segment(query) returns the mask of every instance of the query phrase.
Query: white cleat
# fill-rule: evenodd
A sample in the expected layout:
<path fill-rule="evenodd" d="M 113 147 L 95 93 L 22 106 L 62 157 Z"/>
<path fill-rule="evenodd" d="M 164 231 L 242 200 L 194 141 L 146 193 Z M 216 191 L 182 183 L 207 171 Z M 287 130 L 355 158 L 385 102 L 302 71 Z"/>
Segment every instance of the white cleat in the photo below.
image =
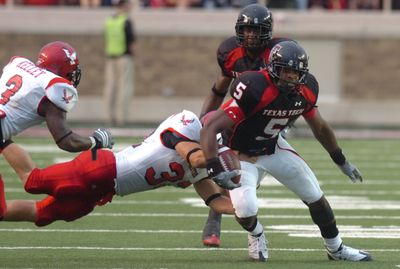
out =
<path fill-rule="evenodd" d="M 372 261 L 372 256 L 367 252 L 361 250 L 355 249 L 345 245 L 342 243 L 338 250 L 335 252 L 330 252 L 328 249 L 327 252 L 328 257 L 330 260 L 355 261 Z"/>
<path fill-rule="evenodd" d="M 257 236 L 254 236 L 249 233 L 248 236 L 248 245 L 249 255 L 252 260 L 263 262 L 266 262 L 268 258 L 267 240 L 266 240 L 264 232 Z"/>

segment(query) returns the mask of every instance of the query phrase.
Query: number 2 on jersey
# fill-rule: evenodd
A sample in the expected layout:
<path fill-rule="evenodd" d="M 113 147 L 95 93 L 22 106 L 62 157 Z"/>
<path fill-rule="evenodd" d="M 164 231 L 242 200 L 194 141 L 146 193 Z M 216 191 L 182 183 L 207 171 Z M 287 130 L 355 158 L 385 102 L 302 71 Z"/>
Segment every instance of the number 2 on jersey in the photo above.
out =
<path fill-rule="evenodd" d="M 22 87 L 22 77 L 19 75 L 15 75 L 9 79 L 6 84 L 6 89 L 1 95 L 0 104 L 3 105 L 4 105 L 9 102 L 11 97 Z"/>

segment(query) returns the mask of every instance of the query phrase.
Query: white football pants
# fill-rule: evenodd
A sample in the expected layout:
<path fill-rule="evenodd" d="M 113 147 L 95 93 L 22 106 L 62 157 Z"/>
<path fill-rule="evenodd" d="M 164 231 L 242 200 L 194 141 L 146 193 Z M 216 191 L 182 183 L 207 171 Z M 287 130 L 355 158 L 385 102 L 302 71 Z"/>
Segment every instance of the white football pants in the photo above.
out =
<path fill-rule="evenodd" d="M 255 164 L 241 161 L 241 187 L 235 189 L 230 191 L 231 199 L 237 215 L 240 218 L 245 218 L 255 216 L 258 212 L 256 188 L 267 173 L 271 175 L 297 195 L 302 200 L 308 203 L 312 203 L 317 201 L 322 197 L 323 193 L 313 172 L 307 164 L 288 143 L 285 139 L 280 136 L 279 137 L 274 154 L 259 156 Z"/>

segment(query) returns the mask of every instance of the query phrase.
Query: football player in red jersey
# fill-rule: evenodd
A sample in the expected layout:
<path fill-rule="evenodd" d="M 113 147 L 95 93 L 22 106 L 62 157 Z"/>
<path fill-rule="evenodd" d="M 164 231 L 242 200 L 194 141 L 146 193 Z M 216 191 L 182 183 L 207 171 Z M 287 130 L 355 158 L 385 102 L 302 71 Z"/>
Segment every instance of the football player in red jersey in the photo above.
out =
<path fill-rule="evenodd" d="M 217 60 L 220 67 L 220 71 L 216 81 L 208 95 L 204 101 L 200 117 L 204 116 L 206 113 L 216 109 L 221 105 L 228 91 L 228 88 L 234 78 L 243 72 L 252 70 L 256 71 L 266 69 L 266 64 L 272 47 L 279 42 L 290 40 L 286 38 L 272 38 L 273 22 L 272 14 L 268 8 L 259 4 L 250 4 L 242 9 L 239 13 L 235 27 L 236 35 L 224 40 L 220 45 L 217 51 Z M 210 210 L 208 219 L 204 228 L 202 238 L 203 244 L 207 246 L 218 247 L 220 244 L 220 235 L 221 215 L 215 213 Z"/>
<path fill-rule="evenodd" d="M 221 164 L 216 158 L 217 134 L 222 132 L 223 144 L 239 152 L 241 163 L 241 186 L 230 191 L 230 195 L 235 211 L 236 219 L 243 228 L 248 231 L 249 255 L 254 260 L 265 261 L 269 258 L 263 227 L 256 217 L 258 213 L 256 188 L 267 172 L 292 191 L 308 206 L 312 220 L 319 227 L 329 258 L 333 260 L 364 261 L 372 260 L 371 254 L 344 245 L 338 231 L 333 211 L 323 193 L 314 174 L 308 165 L 280 134 L 281 130 L 301 116 L 306 120 L 316 138 L 330 155 L 332 159 L 353 182 L 362 181 L 362 176 L 358 169 L 347 161 L 339 146 L 332 129 L 321 116 L 316 106 L 319 88 L 317 80 L 308 71 L 308 58 L 303 48 L 295 41 L 283 41 L 274 46 L 271 51 L 266 70 L 244 72 L 231 85 L 230 91 L 232 98 L 213 114 L 201 131 L 201 145 L 207 160 L 207 170 L 211 178 L 217 177 L 219 182 L 225 181 L 230 190 L 232 186 L 230 176 L 220 169 Z"/>
<path fill-rule="evenodd" d="M 18 174 L 20 178 L 24 178 L 35 166 L 27 153 L 19 146 L 12 141 L 12 137 L 31 127 L 45 122 L 51 134 L 59 148 L 69 152 L 77 152 L 93 148 L 112 148 L 112 136 L 108 131 L 101 129 L 96 130 L 92 136 L 86 137 L 73 132 L 66 122 L 66 115 L 75 105 L 78 100 L 78 92 L 76 88 L 80 82 L 81 72 L 76 51 L 71 45 L 60 41 L 56 41 L 47 44 L 41 48 L 36 64 L 26 58 L 16 56 L 11 58 L 10 62 L 3 68 L 3 72 L 0 78 L 0 151 L 8 162 Z M 0 219 L 5 210 L 4 205 L 0 205 Z"/>
<path fill-rule="evenodd" d="M 40 201 L 18 200 L 9 201 L 3 221 L 24 221 L 33 222 L 38 226 L 45 226 L 57 220 L 72 221 L 90 213 L 96 205 L 102 205 L 110 201 L 115 194 L 122 196 L 154 189 L 165 186 L 172 186 L 185 188 L 193 184 L 196 191 L 206 204 L 218 212 L 228 214 L 233 214 L 234 210 L 229 198 L 221 194 L 221 189 L 207 176 L 205 158 L 199 146 L 201 122 L 193 112 L 185 110 L 168 118 L 148 137 L 141 144 L 128 147 L 117 153 L 107 150 L 98 150 L 96 160 L 92 160 L 92 151 L 86 151 L 77 156 L 74 160 L 67 162 L 53 165 L 43 169 L 36 168 L 24 179 L 26 192 L 34 194 L 49 194 L 46 198 Z M 0 203 L 5 204 L 4 189 L 0 187 Z"/>

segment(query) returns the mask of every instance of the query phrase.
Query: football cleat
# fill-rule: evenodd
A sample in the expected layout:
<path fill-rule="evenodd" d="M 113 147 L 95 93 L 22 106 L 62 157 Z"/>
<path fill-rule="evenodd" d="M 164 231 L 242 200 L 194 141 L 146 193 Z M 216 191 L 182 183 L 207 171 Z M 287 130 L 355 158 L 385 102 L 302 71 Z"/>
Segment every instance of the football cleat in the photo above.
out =
<path fill-rule="evenodd" d="M 266 262 L 269 256 L 267 246 L 267 241 L 264 232 L 262 232 L 262 233 L 256 236 L 254 236 L 249 233 L 248 236 L 248 243 L 249 257 L 253 260 L 262 262 Z"/>
<path fill-rule="evenodd" d="M 208 218 L 202 232 L 202 241 L 204 246 L 213 247 L 219 247 L 221 243 L 220 237 L 221 225 L 221 214 L 217 213 L 211 209 L 210 209 Z"/>
<path fill-rule="evenodd" d="M 213 247 L 219 247 L 221 242 L 219 236 L 215 234 L 211 234 L 213 235 L 205 237 L 203 239 L 203 244 L 204 246 Z"/>
<path fill-rule="evenodd" d="M 331 252 L 327 250 L 328 259 L 337 261 L 339 260 L 346 261 L 372 261 L 372 256 L 367 252 L 356 249 L 350 247 L 345 245 L 342 243 L 339 248 L 336 252 Z"/>

